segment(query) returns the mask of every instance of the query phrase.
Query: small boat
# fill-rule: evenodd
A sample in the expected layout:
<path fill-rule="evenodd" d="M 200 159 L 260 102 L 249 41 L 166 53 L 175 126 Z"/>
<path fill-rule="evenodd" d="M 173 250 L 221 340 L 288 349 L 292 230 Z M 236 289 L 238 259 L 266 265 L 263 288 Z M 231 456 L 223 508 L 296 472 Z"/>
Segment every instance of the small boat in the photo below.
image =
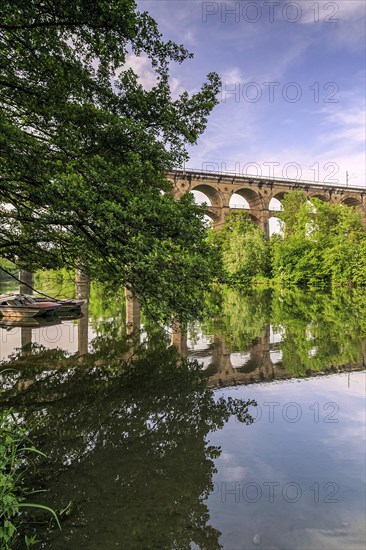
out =
<path fill-rule="evenodd" d="M 40 296 L 24 295 L 30 302 L 38 304 L 41 303 L 53 303 L 61 305 L 61 307 L 57 312 L 62 315 L 62 314 L 71 312 L 75 312 L 75 311 L 80 313 L 80 308 L 85 302 L 84 300 L 68 299 L 61 299 L 59 300 L 55 298 L 48 298 Z"/>
<path fill-rule="evenodd" d="M 62 299 L 50 298 L 42 296 L 37 296 L 24 294 L 10 293 L 6 297 L 16 298 L 24 304 L 35 307 L 39 306 L 44 307 L 44 306 L 57 308 L 56 313 L 61 320 L 72 320 L 81 318 L 83 315 L 81 309 L 82 305 L 85 304 L 85 300 L 67 299 Z"/>
<path fill-rule="evenodd" d="M 57 303 L 46 302 L 38 303 L 32 303 L 27 299 L 21 295 L 0 295 L 0 314 L 4 317 L 9 317 L 21 319 L 43 316 L 52 314 L 58 310 L 61 306 Z"/>

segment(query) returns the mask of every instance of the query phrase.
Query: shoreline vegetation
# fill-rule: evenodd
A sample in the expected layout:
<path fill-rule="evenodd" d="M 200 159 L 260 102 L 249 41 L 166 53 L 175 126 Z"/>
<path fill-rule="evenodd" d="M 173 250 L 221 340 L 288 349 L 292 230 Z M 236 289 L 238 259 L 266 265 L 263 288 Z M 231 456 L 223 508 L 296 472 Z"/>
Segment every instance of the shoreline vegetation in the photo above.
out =
<path fill-rule="evenodd" d="M 14 280 L 11 275 L 17 276 L 19 271 L 17 267 L 14 263 L 9 260 L 5 258 L 0 258 L 0 283 L 7 282 Z"/>
<path fill-rule="evenodd" d="M 320 289 L 364 286 L 366 282 L 366 231 L 360 211 L 353 207 L 323 202 L 316 198 L 308 200 L 303 191 L 291 191 L 283 198 L 283 210 L 278 212 L 280 233 L 274 233 L 268 241 L 262 231 L 252 220 L 246 210 L 230 213 L 221 228 L 208 228 L 206 240 L 209 252 L 210 269 L 213 275 L 209 283 L 218 284 L 240 289 L 244 287 L 297 287 Z M 54 285 L 62 283 L 72 294 L 75 277 L 72 270 L 65 268 L 37 271 L 35 275 L 35 285 Z M 14 263 L 4 258 L 0 259 L 0 282 L 11 282 L 11 276 L 1 270 L 2 266 L 8 273 L 17 274 L 18 268 Z"/>
<path fill-rule="evenodd" d="M 208 239 L 214 252 L 215 270 L 218 275 L 218 282 L 227 284 L 234 287 L 240 287 L 244 285 L 285 286 L 325 289 L 337 286 L 362 286 L 366 284 L 366 231 L 360 210 L 340 204 L 325 203 L 316 198 L 308 200 L 305 193 L 301 191 L 291 191 L 283 199 L 283 210 L 278 213 L 281 234 L 273 234 L 270 240 L 266 240 L 262 231 L 251 219 L 246 211 L 230 213 L 221 228 L 209 230 Z"/>
<path fill-rule="evenodd" d="M 0 409 L 0 550 L 13 550 L 17 548 L 31 548 L 38 542 L 33 523 L 35 524 L 33 515 L 27 511 L 31 509 L 36 509 L 50 515 L 61 530 L 57 513 L 49 507 L 39 503 L 29 502 L 29 496 L 33 501 L 33 495 L 39 492 L 29 487 L 30 479 L 35 472 L 40 458 L 47 458 L 45 454 L 36 448 L 31 438 L 32 427 L 12 408 Z"/>
<path fill-rule="evenodd" d="M 197 143 L 206 128 L 211 111 L 220 103 L 221 77 L 211 70 L 193 92 L 181 91 L 178 96 L 172 91 L 171 66 L 189 61 L 194 55 L 183 46 L 163 38 L 154 19 L 146 12 L 141 12 L 135 0 L 97 0 L 92 4 L 75 0 L 72 6 L 51 1 L 51 6 L 31 0 L 21 6 L 13 0 L 8 0 L 0 33 L 0 43 L 8 61 L 2 68 L 0 88 L 4 100 L 0 120 L 1 164 L 0 254 L 19 268 L 34 273 L 40 270 L 78 269 L 91 279 L 113 288 L 130 288 L 150 316 L 164 325 L 173 317 L 182 324 L 193 321 L 203 306 L 206 290 L 213 281 L 248 285 L 262 279 L 280 280 L 284 284 L 315 285 L 346 284 L 364 284 L 366 277 L 366 238 L 360 216 L 354 208 L 307 199 L 300 191 L 293 191 L 283 198 L 283 211 L 278 214 L 284 225 L 284 235 L 272 238 L 269 244 L 256 226 L 244 214 L 232 213 L 220 229 L 208 237 L 204 221 L 206 209 L 195 203 L 192 193 L 176 194 L 166 174 L 175 167 L 183 167 L 189 159 L 188 149 Z M 128 62 L 130 54 L 147 58 L 155 81 L 150 89 L 145 89 L 138 74 Z"/>

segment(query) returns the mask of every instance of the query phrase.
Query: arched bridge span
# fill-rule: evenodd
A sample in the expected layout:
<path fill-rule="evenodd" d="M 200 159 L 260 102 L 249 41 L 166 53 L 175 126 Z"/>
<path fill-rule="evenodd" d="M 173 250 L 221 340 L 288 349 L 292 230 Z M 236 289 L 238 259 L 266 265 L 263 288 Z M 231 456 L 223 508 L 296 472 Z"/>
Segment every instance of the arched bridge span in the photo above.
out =
<path fill-rule="evenodd" d="M 360 208 L 366 226 L 366 188 L 356 187 L 346 187 L 338 184 L 334 185 L 300 180 L 290 180 L 278 178 L 268 178 L 245 175 L 235 175 L 227 173 L 209 172 L 191 169 L 186 170 L 174 170 L 168 173 L 168 178 L 173 184 L 173 193 L 177 197 L 194 190 L 203 192 L 209 199 L 211 204 L 208 208 L 215 226 L 220 226 L 230 212 L 238 209 L 230 207 L 230 201 L 233 194 L 239 195 L 247 201 L 249 208 L 246 210 L 263 230 L 268 238 L 269 234 L 269 219 L 277 212 L 269 207 L 272 197 L 281 200 L 290 190 L 303 190 L 309 199 L 315 197 L 327 202 L 338 203 Z"/>

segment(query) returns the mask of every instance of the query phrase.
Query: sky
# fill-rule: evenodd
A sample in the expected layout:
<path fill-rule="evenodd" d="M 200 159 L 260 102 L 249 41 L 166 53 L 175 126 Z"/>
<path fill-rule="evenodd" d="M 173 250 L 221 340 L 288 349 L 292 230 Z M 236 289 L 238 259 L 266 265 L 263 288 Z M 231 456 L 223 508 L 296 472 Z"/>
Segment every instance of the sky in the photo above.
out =
<path fill-rule="evenodd" d="M 175 97 L 184 90 L 193 93 L 199 89 L 209 72 L 216 71 L 223 80 L 218 103 L 210 116 L 206 130 L 195 146 L 189 148 L 190 160 L 185 167 L 301 179 L 345 186 L 347 173 L 349 186 L 366 187 L 365 130 L 365 19 L 366 2 L 362 0 L 313 1 L 303 0 L 204 2 L 197 0 L 138 0 L 139 9 L 147 11 L 154 17 L 163 36 L 185 46 L 195 56 L 181 64 L 171 64 L 171 89 Z M 155 82 L 148 60 L 135 58 L 129 61 L 141 78 L 141 83 L 148 88 Z"/>

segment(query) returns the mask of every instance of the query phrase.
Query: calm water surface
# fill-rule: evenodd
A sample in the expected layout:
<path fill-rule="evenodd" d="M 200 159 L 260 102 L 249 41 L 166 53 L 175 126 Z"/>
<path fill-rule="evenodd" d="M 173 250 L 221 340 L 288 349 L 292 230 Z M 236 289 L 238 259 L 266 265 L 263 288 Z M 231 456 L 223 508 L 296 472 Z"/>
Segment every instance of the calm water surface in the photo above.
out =
<path fill-rule="evenodd" d="M 143 320 L 138 332 L 126 333 L 123 300 L 107 297 L 99 287 L 93 287 L 89 302 L 81 319 L 57 321 L 35 326 L 8 326 L 0 320 L 0 373 L 3 389 L 2 406 L 12 405 L 27 421 L 37 419 L 37 443 L 48 456 L 33 482 L 48 491 L 37 500 L 60 510 L 65 509 L 62 531 L 42 529 L 41 549 L 208 549 L 247 550 L 256 548 L 286 550 L 363 550 L 365 546 L 365 408 L 366 296 L 354 291 L 324 294 L 296 291 L 276 291 L 249 295 L 231 291 L 213 292 L 208 299 L 212 310 L 206 321 L 190 327 L 187 333 L 170 334 Z"/>

